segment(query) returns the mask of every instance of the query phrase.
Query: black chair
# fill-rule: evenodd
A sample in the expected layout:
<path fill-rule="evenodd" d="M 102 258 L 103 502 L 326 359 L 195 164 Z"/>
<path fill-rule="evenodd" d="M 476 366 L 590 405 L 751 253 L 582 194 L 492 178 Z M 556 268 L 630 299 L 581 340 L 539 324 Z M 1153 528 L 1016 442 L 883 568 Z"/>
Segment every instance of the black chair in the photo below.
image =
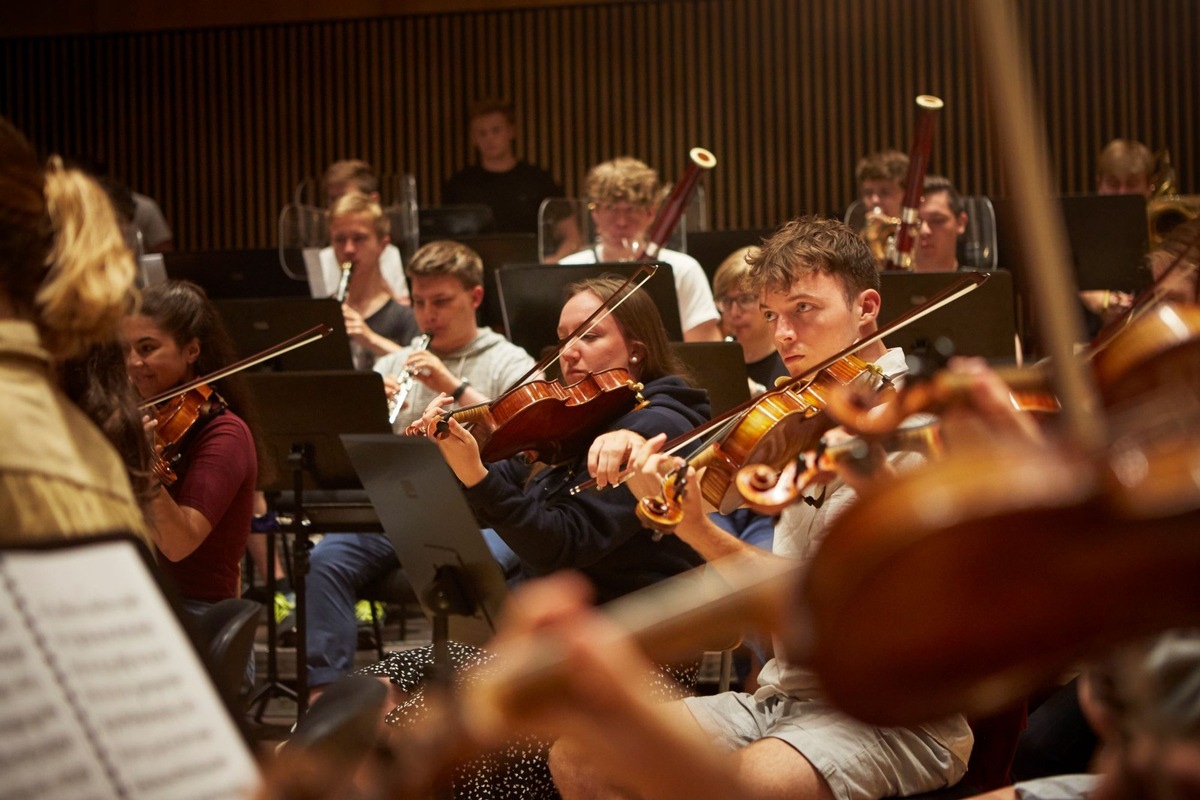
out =
<path fill-rule="evenodd" d="M 381 710 L 388 691 L 377 678 L 361 675 L 350 675 L 330 685 L 298 722 L 294 733 L 279 752 L 282 757 L 294 757 L 318 763 L 322 769 L 313 772 L 330 787 L 339 785 L 368 754 L 378 739 Z"/>
<path fill-rule="evenodd" d="M 260 613 L 263 607 L 255 601 L 239 598 L 229 598 L 216 603 L 196 619 L 194 632 L 217 689 L 233 708 L 239 708 L 247 664 L 251 656 Z"/>
<path fill-rule="evenodd" d="M 402 568 L 396 568 L 368 583 L 359 592 L 359 597 L 369 602 L 373 632 L 377 654 L 381 662 L 386 656 L 384 649 L 382 623 L 376 611 L 376 602 L 401 606 L 400 639 L 405 639 L 407 635 L 407 607 L 409 603 L 415 603 L 418 599 L 412 586 Z"/>

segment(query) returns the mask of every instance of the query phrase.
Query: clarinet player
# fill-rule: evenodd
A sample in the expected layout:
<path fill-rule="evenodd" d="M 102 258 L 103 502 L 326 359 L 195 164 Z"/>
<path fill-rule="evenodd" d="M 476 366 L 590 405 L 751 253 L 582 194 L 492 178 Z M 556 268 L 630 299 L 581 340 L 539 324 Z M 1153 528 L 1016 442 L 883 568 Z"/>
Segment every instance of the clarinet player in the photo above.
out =
<path fill-rule="evenodd" d="M 392 422 L 395 430 L 400 433 L 442 392 L 454 398 L 456 406 L 478 403 L 499 395 L 531 368 L 534 362 L 527 353 L 491 330 L 477 326 L 475 312 L 483 300 L 482 259 L 470 248 L 451 241 L 433 241 L 418 250 L 405 270 L 411 284 L 412 308 L 420 328 L 429 338 L 427 350 L 407 348 L 380 358 L 373 368 L 384 376 L 390 401 L 399 387 L 397 375 L 410 374 L 413 384 Z M 400 565 L 388 538 L 374 534 L 346 534 L 327 537 L 313 549 L 308 589 L 311 600 L 308 635 L 308 676 L 312 699 L 328 684 L 351 671 L 358 635 L 354 608 L 360 588 Z M 498 560 L 505 561 L 504 553 L 496 553 Z M 489 537 L 489 545 L 499 541 Z"/>

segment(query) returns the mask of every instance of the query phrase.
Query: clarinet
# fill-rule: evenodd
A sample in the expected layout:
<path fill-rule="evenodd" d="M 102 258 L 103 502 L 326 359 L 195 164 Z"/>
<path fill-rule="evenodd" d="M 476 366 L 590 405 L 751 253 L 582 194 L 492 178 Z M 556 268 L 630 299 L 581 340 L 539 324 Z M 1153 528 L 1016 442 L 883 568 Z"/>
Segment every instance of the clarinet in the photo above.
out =
<path fill-rule="evenodd" d="M 905 180 L 905 190 L 899 228 L 894 241 L 888 244 L 886 269 L 913 271 L 913 251 L 920 229 L 919 209 L 925 175 L 927 170 L 938 113 L 944 106 L 942 99 L 929 95 L 921 95 L 916 98 L 917 114 L 908 170 Z"/>
<path fill-rule="evenodd" d="M 388 418 L 390 424 L 394 424 L 415 382 L 414 370 L 406 367 L 399 376 L 400 384 L 397 390 L 388 401 Z M 410 352 L 418 352 L 427 349 L 432 338 L 430 334 L 424 333 L 413 339 L 410 345 Z"/>
<path fill-rule="evenodd" d="M 353 262 L 347 261 L 340 266 L 341 272 L 339 283 L 334 296 L 339 303 L 343 303 L 345 300 L 353 267 Z"/>

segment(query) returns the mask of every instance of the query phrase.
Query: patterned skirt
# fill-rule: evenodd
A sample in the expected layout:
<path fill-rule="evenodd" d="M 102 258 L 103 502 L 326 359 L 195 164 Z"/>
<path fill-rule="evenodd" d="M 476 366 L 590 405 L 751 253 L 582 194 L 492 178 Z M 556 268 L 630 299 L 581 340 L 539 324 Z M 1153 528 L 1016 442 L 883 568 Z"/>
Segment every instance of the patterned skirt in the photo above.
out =
<path fill-rule="evenodd" d="M 550 775 L 547 758 L 551 741 L 532 736 L 522 736 L 512 740 L 503 748 L 458 765 L 453 774 L 454 796 L 466 800 L 498 800 L 502 798 L 522 798 L 540 800 L 559 797 Z M 409 699 L 392 709 L 385 722 L 401 728 L 420 724 L 426 713 L 425 680 L 433 663 L 433 650 L 431 646 L 392 653 L 384 660 L 361 670 L 361 674 L 385 676 L 407 693 Z M 697 682 L 698 662 L 684 665 L 659 666 L 651 690 L 653 699 L 665 701 L 691 693 Z M 456 690 L 486 673 L 487 665 L 494 658 L 487 651 L 451 641 L 450 652 L 455 671 L 454 682 Z"/>

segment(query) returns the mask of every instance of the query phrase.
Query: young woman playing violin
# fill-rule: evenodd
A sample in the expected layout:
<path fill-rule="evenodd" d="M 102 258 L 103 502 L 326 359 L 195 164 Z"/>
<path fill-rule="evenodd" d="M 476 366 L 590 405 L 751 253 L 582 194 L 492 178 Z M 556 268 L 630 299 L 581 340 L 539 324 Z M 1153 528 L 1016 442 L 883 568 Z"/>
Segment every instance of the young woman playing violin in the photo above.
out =
<path fill-rule="evenodd" d="M 179 443 L 180 458 L 170 465 L 177 478 L 151 501 L 148 512 L 154 542 L 164 570 L 173 578 L 189 610 L 198 613 L 213 602 L 240 595 L 240 563 L 249 533 L 258 467 L 254 435 L 244 419 L 248 412 L 246 398 L 234 377 L 221 381 L 220 394 L 209 397 Z M 151 398 L 235 361 L 233 344 L 202 288 L 188 282 L 172 281 L 146 290 L 139 311 L 126 319 L 123 328 L 128 375 L 142 398 Z M 165 428 L 167 420 L 155 421 Z"/>
<path fill-rule="evenodd" d="M 519 457 L 484 465 L 474 436 L 454 419 L 445 438 L 433 438 L 466 490 L 466 495 L 480 522 L 494 529 L 519 558 L 521 578 L 543 575 L 568 567 L 580 571 L 591 581 L 598 599 L 607 601 L 698 565 L 700 558 L 685 543 L 673 538 L 653 543 L 637 519 L 634 497 L 626 492 L 588 492 L 571 497 L 567 490 L 589 477 L 587 453 L 580 453 L 566 463 L 538 470 Z M 607 429 L 627 428 L 647 437 L 661 432 L 671 436 L 689 430 L 709 417 L 707 393 L 689 385 L 681 375 L 684 369 L 668 346 L 660 318 L 650 298 L 640 289 L 559 358 L 565 384 L 572 385 L 592 373 L 623 367 L 641 384 L 645 405 L 610 422 Z M 548 744 L 534 741 L 468 763 L 455 772 L 456 797 L 555 797 L 544 758 Z M 394 654 L 366 672 L 391 678 L 399 706 L 387 717 L 391 724 L 408 725 L 421 720 L 424 704 L 422 680 L 430 655 L 428 649 Z M 598 279 L 573 285 L 561 314 L 558 334 L 566 337 L 622 284 L 615 279 Z M 668 669 L 660 673 L 653 692 L 661 699 L 678 694 L 679 683 L 694 682 L 694 668 L 681 673 Z M 420 424 L 432 437 L 450 398 L 443 395 L 428 406 Z M 456 644 L 451 652 L 460 666 L 487 659 L 487 655 Z"/>

